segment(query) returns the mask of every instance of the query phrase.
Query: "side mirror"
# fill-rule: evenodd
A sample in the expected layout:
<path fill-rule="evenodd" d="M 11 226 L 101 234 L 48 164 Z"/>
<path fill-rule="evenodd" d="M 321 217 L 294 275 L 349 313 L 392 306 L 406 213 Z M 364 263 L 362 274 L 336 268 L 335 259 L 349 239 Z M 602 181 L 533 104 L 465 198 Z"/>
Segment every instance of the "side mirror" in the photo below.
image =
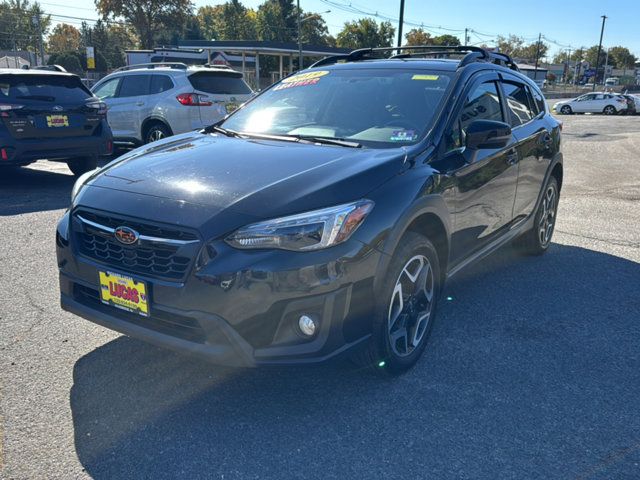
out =
<path fill-rule="evenodd" d="M 510 142 L 512 134 L 511 128 L 507 123 L 491 120 L 474 120 L 469 126 L 466 131 L 466 148 L 471 150 L 486 149 L 492 149 L 503 148 Z"/>

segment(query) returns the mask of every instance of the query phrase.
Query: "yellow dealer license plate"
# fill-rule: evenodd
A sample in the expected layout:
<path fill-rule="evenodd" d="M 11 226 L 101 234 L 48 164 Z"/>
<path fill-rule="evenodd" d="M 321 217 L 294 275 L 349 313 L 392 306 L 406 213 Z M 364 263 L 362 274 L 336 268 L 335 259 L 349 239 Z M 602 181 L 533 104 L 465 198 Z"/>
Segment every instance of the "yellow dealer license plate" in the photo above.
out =
<path fill-rule="evenodd" d="M 48 127 L 69 127 L 68 115 L 47 115 L 46 118 Z"/>
<path fill-rule="evenodd" d="M 99 275 L 101 295 L 101 301 L 105 304 L 120 308 L 129 312 L 138 314 L 144 316 L 149 316 L 148 298 L 146 285 L 144 282 L 135 280 L 130 277 L 110 272 L 104 272 L 100 271 Z"/>

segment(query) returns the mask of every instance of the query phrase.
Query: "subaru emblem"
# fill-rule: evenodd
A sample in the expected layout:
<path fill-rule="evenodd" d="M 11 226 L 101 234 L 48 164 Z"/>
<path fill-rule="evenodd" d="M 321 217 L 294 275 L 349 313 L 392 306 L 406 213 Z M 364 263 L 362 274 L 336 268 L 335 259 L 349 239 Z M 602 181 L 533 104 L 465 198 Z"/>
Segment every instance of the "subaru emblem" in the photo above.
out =
<path fill-rule="evenodd" d="M 124 244 L 129 245 L 133 244 L 137 242 L 139 238 L 139 234 L 134 230 L 128 227 L 124 226 L 120 226 L 115 229 L 114 234 L 115 238 L 120 242 Z"/>

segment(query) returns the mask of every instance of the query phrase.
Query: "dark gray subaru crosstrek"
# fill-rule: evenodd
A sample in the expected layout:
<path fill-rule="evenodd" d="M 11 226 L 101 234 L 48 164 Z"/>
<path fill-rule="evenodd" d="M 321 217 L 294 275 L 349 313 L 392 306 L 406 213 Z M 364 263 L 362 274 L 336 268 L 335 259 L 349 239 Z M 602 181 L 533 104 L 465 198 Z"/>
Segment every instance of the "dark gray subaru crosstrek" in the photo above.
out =
<path fill-rule="evenodd" d="M 559 123 L 550 114 L 538 86 L 519 73 L 510 58 L 473 47 L 444 48 L 414 47 L 401 49 L 366 49 L 327 59 L 270 87 L 223 121 L 203 131 L 179 135 L 142 147 L 79 179 L 73 191 L 72 204 L 59 223 L 56 236 L 62 308 L 94 322 L 149 342 L 231 365 L 266 365 L 320 362 L 346 352 L 393 374 L 411 367 L 424 351 L 445 279 L 504 244 L 515 239 L 527 253 L 542 254 L 550 245 L 563 174 Z"/>

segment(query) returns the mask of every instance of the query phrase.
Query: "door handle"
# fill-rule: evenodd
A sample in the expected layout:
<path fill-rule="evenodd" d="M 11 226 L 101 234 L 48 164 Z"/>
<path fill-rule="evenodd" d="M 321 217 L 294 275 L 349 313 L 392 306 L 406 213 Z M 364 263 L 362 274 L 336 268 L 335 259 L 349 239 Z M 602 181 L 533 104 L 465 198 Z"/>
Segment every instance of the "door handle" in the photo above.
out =
<path fill-rule="evenodd" d="M 506 157 L 506 163 L 509 165 L 514 165 L 519 162 L 518 161 L 519 157 L 518 158 L 518 153 L 516 149 L 512 149 L 507 152 Z"/>
<path fill-rule="evenodd" d="M 136 106 L 143 106 L 144 104 L 145 103 L 141 101 L 137 101 L 139 102 L 136 102 Z"/>

